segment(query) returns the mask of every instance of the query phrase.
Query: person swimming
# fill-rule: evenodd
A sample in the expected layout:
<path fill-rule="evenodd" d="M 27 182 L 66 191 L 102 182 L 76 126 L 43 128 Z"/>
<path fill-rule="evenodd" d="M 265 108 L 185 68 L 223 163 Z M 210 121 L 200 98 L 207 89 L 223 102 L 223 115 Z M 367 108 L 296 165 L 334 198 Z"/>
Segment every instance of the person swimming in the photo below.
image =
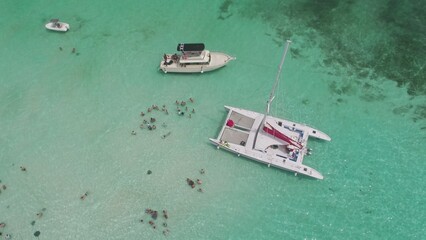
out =
<path fill-rule="evenodd" d="M 82 200 L 86 200 L 84 199 L 88 196 L 88 192 L 86 192 L 79 198 Z"/>
<path fill-rule="evenodd" d="M 164 139 L 170 135 L 171 133 L 172 132 L 168 132 L 168 133 L 163 135 L 162 138 L 163 139 Z"/>

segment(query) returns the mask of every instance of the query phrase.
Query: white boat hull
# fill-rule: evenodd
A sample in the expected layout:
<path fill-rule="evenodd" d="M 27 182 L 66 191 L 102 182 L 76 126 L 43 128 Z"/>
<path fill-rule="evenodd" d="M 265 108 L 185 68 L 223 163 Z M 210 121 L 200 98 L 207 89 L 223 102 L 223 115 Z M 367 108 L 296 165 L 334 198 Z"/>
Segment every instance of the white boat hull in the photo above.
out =
<path fill-rule="evenodd" d="M 266 121 L 270 123 L 296 141 L 297 140 L 304 147 L 295 151 L 289 151 L 289 144 L 276 137 L 269 134 L 261 129 L 259 130 L 259 134 L 256 134 L 263 120 L 264 114 L 237 108 L 224 106 L 229 112 L 224 124 L 217 138 L 215 139 L 210 138 L 211 142 L 218 147 L 234 153 L 238 155 L 281 169 L 301 174 L 318 179 L 323 179 L 323 175 L 316 170 L 302 163 L 304 156 L 308 153 L 307 142 L 309 136 L 328 141 L 332 140 L 328 135 L 318 130 L 305 125 L 278 118 L 267 116 Z M 226 125 L 230 118 L 236 125 L 232 127 Z"/>
<path fill-rule="evenodd" d="M 67 32 L 70 28 L 69 24 L 67 23 L 62 22 L 58 22 L 59 24 L 59 28 L 54 22 L 50 22 L 45 25 L 46 29 L 54 31 L 65 32 Z"/>
<path fill-rule="evenodd" d="M 228 62 L 235 59 L 227 54 L 219 52 L 210 52 L 211 59 L 208 63 L 192 64 L 181 64 L 177 61 L 173 61 L 166 64 L 164 60 L 160 62 L 160 69 L 165 73 L 202 73 L 212 71 L 220 68 L 225 66 Z M 171 61 L 171 55 L 167 54 L 168 61 Z"/>

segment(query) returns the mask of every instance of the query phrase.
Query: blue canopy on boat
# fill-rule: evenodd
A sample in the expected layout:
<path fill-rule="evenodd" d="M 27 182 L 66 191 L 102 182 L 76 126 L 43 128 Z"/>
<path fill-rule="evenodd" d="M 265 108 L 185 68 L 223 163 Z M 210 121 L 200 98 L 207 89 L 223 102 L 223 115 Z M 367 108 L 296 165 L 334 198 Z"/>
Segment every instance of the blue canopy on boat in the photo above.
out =
<path fill-rule="evenodd" d="M 205 47 L 204 43 L 179 43 L 177 46 L 177 51 L 203 51 Z"/>

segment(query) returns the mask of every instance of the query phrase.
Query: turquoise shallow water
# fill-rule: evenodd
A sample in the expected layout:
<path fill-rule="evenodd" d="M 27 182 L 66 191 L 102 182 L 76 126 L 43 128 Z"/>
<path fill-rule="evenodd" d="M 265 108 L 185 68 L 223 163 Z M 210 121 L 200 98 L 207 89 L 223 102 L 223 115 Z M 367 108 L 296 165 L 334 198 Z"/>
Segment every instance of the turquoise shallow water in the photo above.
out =
<path fill-rule="evenodd" d="M 35 231 L 41 231 L 39 239 L 391 239 L 417 239 L 425 235 L 425 133 L 424 51 L 417 39 L 424 37 L 424 32 L 411 33 L 404 25 L 403 16 L 413 16 L 408 22 L 415 25 L 424 21 L 412 4 L 401 2 L 392 18 L 385 14 L 395 9 L 390 1 L 373 4 L 326 2 L 311 4 L 301 2 L 261 1 L 157 1 L 153 2 L 127 1 L 58 2 L 46 1 L 0 1 L 0 38 L 0 184 L 8 186 L 0 194 L 0 221 L 7 224 L 0 232 L 13 235 L 13 239 L 32 239 Z M 287 37 L 293 41 L 273 110 L 274 115 L 309 124 L 322 130 L 332 137 L 332 142 L 310 141 L 314 154 L 306 158 L 306 163 L 323 173 L 325 179 L 321 181 L 304 178 L 216 150 L 208 141 L 208 137 L 215 137 L 226 114 L 223 105 L 229 105 L 263 112 L 282 52 L 282 43 Z M 174 51 L 178 42 L 204 42 L 208 49 L 225 52 L 238 58 L 223 69 L 210 73 L 191 75 L 164 74 L 156 70 L 163 53 Z M 49 32 L 43 28 L 46 21 L 56 16 L 71 24 L 71 31 L 65 34 Z M 157 230 L 149 226 L 145 208 L 167 209 L 170 218 L 155 220 Z M 190 118 L 176 116 L 176 100 L 187 100 L 189 109 L 197 111 Z M 189 188 L 185 181 L 186 177 L 203 180 L 203 194 Z M 157 130 L 139 129 L 141 122 L 151 116 L 157 117 Z M 166 105 L 170 115 L 155 110 L 143 118 L 139 115 L 153 104 Z M 399 35 L 409 36 L 412 44 L 402 45 Z M 79 197 L 87 191 L 89 196 L 83 201 Z M 410 57 L 394 52 L 403 49 Z M 161 234 L 164 229 L 170 230 L 168 237 Z M 199 172 L 201 167 L 207 171 L 203 176 Z M 170 136 L 164 139 L 160 136 L 169 132 Z"/>

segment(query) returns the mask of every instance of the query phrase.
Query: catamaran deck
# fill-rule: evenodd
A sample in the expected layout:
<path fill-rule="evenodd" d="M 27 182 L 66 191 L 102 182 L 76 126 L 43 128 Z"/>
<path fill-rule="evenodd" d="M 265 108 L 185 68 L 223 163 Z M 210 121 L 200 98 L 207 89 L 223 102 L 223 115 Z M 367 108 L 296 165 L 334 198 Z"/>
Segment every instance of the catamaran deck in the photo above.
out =
<path fill-rule="evenodd" d="M 234 128 L 232 128 L 226 127 L 223 132 L 221 138 L 222 141 L 225 142 L 242 145 L 243 147 L 246 144 L 249 136 L 249 132 L 247 132 Z"/>
<path fill-rule="evenodd" d="M 241 127 L 249 130 L 251 129 L 255 120 L 254 118 L 250 118 L 239 113 L 234 111 L 231 111 L 231 113 L 228 119 L 231 119 L 237 127 Z"/>

